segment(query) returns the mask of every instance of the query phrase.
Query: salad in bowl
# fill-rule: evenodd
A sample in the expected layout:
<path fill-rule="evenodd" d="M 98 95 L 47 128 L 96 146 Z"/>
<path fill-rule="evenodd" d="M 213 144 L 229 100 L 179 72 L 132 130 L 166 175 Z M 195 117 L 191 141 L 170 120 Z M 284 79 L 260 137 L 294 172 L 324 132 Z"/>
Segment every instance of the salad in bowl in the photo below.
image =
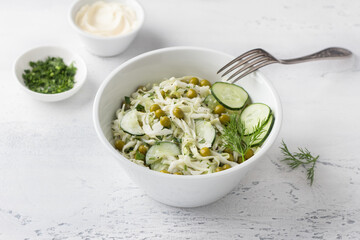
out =
<path fill-rule="evenodd" d="M 129 96 L 125 97 L 121 106 L 116 112 L 116 118 L 113 122 L 114 147 L 126 158 L 135 163 L 163 173 L 167 173 L 179 175 L 196 175 L 213 173 L 229 169 L 251 158 L 268 135 L 274 122 L 270 107 L 262 103 L 251 103 L 248 93 L 240 86 L 224 82 L 217 82 L 212 85 L 208 80 L 193 76 L 173 77 L 147 87 L 141 86 Z"/>

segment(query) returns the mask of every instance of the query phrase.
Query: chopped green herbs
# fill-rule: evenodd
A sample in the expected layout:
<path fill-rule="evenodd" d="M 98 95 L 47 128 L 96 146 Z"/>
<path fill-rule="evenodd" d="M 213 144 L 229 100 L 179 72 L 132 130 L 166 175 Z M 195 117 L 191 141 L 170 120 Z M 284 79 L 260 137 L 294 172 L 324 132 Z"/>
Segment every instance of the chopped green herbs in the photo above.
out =
<path fill-rule="evenodd" d="M 150 97 L 148 98 L 152 100 L 155 99 L 155 92 L 150 92 L 148 97 Z"/>
<path fill-rule="evenodd" d="M 310 179 L 310 185 L 314 184 L 313 183 L 314 177 L 314 170 L 317 159 L 318 161 L 319 155 L 315 157 L 312 155 L 308 149 L 298 148 L 299 152 L 297 152 L 291 153 L 288 148 L 284 141 L 282 141 L 282 145 L 280 148 L 285 158 L 281 161 L 286 161 L 289 166 L 293 169 L 297 168 L 297 167 L 301 165 L 306 166 L 304 165 L 311 166 L 306 168 L 307 172 L 307 177 L 309 181 Z"/>
<path fill-rule="evenodd" d="M 173 137 L 173 142 L 179 144 L 183 143 L 182 142 L 182 138 L 179 138 Z"/>
<path fill-rule="evenodd" d="M 141 153 L 138 151 L 136 151 L 135 158 L 137 160 L 145 160 L 145 155 Z"/>
<path fill-rule="evenodd" d="M 145 107 L 143 105 L 139 104 L 136 106 L 136 110 L 141 112 L 145 112 Z"/>
<path fill-rule="evenodd" d="M 74 78 L 76 73 L 77 68 L 71 63 L 69 67 L 64 63 L 63 59 L 59 57 L 49 57 L 44 61 L 30 62 L 29 64 L 32 69 L 28 69 L 24 70 L 23 77 L 25 85 L 31 90 L 36 92 L 48 94 L 60 93 L 72 89 L 74 86 L 75 82 Z"/>
<path fill-rule="evenodd" d="M 125 97 L 125 104 L 129 104 L 130 106 L 131 102 L 130 97 L 126 96 Z"/>

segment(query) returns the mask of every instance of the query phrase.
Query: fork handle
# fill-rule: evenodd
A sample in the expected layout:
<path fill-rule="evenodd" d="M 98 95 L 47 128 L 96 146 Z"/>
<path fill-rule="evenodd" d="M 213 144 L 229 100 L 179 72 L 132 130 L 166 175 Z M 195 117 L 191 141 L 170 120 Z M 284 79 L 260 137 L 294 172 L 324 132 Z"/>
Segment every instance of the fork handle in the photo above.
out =
<path fill-rule="evenodd" d="M 318 52 L 302 57 L 298 58 L 288 59 L 278 60 L 283 64 L 292 64 L 299 63 L 316 60 L 331 59 L 335 58 L 348 57 L 352 55 L 352 52 L 346 49 L 342 48 L 334 47 L 330 47 L 332 48 L 327 48 Z"/>

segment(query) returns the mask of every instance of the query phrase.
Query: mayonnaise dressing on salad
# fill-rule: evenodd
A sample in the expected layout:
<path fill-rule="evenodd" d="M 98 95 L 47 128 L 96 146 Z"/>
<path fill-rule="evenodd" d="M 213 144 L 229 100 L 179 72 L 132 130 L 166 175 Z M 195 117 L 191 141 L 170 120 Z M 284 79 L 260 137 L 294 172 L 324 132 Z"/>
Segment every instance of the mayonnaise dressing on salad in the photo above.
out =
<path fill-rule="evenodd" d="M 85 5 L 77 12 L 75 20 L 76 24 L 84 31 L 96 35 L 108 37 L 120 35 L 128 33 L 132 31 L 137 27 L 138 23 L 137 17 L 135 11 L 130 7 L 126 5 L 116 2 L 110 2 L 98 1 L 90 5 Z"/>

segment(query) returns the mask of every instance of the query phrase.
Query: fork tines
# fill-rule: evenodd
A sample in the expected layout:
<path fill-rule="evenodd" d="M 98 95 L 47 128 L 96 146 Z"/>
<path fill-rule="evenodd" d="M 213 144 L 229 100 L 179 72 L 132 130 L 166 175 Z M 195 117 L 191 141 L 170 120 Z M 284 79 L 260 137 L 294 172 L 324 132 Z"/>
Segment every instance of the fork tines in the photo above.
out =
<path fill-rule="evenodd" d="M 234 59 L 224 66 L 217 72 L 218 74 L 226 69 L 228 69 L 220 76 L 222 77 L 232 72 L 237 69 L 239 69 L 231 75 L 227 80 L 232 79 L 237 76 L 238 77 L 231 82 L 234 82 L 247 75 L 266 65 L 277 62 L 277 60 L 267 52 L 264 50 L 259 48 L 248 51 Z"/>

